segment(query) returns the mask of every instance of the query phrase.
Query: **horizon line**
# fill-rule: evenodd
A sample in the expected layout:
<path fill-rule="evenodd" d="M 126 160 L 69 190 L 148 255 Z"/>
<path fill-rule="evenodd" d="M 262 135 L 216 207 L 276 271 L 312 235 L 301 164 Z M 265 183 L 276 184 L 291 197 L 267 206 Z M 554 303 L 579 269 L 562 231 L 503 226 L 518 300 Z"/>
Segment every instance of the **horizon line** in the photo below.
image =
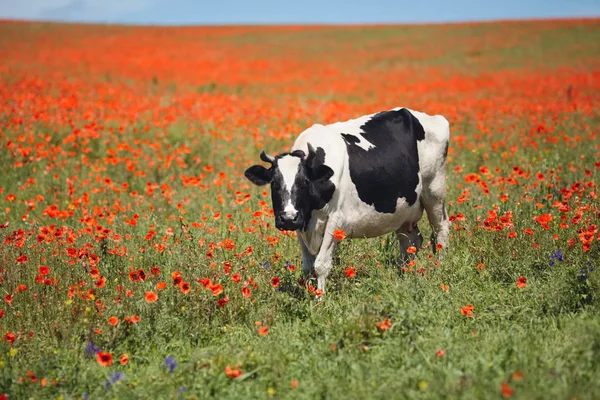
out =
<path fill-rule="evenodd" d="M 567 21 L 589 21 L 600 20 L 600 15 L 594 16 L 585 16 L 547 17 L 503 18 L 494 19 L 492 18 L 420 21 L 374 22 L 321 22 L 317 23 L 309 22 L 246 22 L 178 23 L 120 22 L 49 19 L 29 19 L 7 18 L 0 17 L 0 23 L 41 23 L 75 25 L 89 25 L 143 27 L 158 27 L 167 28 L 190 27 L 303 27 L 369 27 L 402 26 L 445 25 L 476 24 L 505 23 L 534 22 Z"/>

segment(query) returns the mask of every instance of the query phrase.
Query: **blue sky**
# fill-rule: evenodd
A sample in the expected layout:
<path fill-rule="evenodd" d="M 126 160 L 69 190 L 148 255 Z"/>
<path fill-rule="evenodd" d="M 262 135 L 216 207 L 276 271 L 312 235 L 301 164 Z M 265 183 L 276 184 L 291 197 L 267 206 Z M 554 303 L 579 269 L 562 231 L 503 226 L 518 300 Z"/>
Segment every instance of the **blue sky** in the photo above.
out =
<path fill-rule="evenodd" d="M 292 2 L 281 0 L 0 0 L 0 19 L 14 19 L 141 24 L 182 25 L 223 24 L 273 24 L 304 23 L 317 24 L 400 23 L 448 22 L 505 19 L 569 17 L 600 17 L 600 0 L 428 0 L 380 0 L 297 0 Z"/>

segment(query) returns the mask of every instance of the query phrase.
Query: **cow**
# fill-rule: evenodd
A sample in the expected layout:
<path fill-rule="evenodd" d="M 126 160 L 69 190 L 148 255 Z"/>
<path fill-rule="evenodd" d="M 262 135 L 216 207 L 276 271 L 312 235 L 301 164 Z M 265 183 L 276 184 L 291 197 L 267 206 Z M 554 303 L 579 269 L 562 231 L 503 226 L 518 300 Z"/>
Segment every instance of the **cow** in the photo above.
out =
<path fill-rule="evenodd" d="M 449 121 L 441 115 L 432 115 L 402 107 L 392 109 L 326 125 L 316 123 L 298 135 L 290 151 L 271 156 L 261 150 L 260 159 L 271 166 L 254 165 L 245 170 L 245 177 L 258 186 L 270 184 L 272 204 L 276 228 L 282 231 L 296 231 L 302 254 L 302 269 L 305 276 L 315 273 L 319 292 L 325 293 L 326 279 L 332 267 L 332 260 L 339 241 L 335 237 L 336 230 L 343 230 L 348 238 L 375 238 L 395 231 L 400 247 L 400 263 L 407 263 L 415 254 L 409 247 L 420 248 L 423 240 L 417 224 L 425 209 L 432 231 L 431 244 L 434 254 L 439 247 L 447 251 L 450 225 L 446 209 L 446 163 L 450 133 Z"/>

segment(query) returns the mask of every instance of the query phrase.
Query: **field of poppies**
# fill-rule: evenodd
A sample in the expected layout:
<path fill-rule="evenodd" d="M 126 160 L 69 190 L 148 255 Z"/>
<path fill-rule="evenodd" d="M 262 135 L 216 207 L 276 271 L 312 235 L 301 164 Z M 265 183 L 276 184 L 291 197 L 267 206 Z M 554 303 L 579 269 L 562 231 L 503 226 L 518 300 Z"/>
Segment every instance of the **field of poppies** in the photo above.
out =
<path fill-rule="evenodd" d="M 277 398 L 448 398 L 591 399 L 600 397 L 600 105 L 600 19 L 443 25 L 335 27 L 297 26 L 165 28 L 11 22 L 0 22 L 0 398 L 126 399 Z M 335 122 L 399 106 L 445 116 L 452 123 L 448 163 L 448 209 L 452 223 L 450 245 L 441 261 L 425 246 L 412 264 L 399 272 L 394 260 L 399 250 L 394 235 L 369 240 L 343 239 L 324 301 L 315 301 L 315 282 L 301 280 L 301 254 L 294 234 L 275 230 L 269 191 L 253 185 L 242 176 L 246 167 L 259 162 L 260 149 L 273 153 L 288 151 L 297 134 L 314 123 Z M 424 217 L 419 226 L 427 239 L 430 229 Z"/>

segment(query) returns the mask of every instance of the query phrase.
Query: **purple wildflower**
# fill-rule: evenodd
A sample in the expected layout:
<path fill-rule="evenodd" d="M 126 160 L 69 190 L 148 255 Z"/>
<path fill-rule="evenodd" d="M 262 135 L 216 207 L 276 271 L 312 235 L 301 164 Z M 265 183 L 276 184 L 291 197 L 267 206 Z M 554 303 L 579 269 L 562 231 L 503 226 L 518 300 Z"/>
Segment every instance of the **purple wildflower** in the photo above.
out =
<path fill-rule="evenodd" d="M 100 347 L 96 347 L 93 343 L 89 343 L 86 347 L 85 350 L 86 358 L 90 359 L 91 358 L 102 349 Z"/>
<path fill-rule="evenodd" d="M 167 357 L 166 357 L 163 368 L 169 368 L 169 373 L 173 373 L 174 370 L 178 364 L 177 363 L 174 357 L 169 356 Z"/>
<path fill-rule="evenodd" d="M 110 374 L 109 375 L 110 381 L 113 385 L 114 384 L 123 378 L 125 376 L 121 373 L 119 372 L 115 372 Z"/>

